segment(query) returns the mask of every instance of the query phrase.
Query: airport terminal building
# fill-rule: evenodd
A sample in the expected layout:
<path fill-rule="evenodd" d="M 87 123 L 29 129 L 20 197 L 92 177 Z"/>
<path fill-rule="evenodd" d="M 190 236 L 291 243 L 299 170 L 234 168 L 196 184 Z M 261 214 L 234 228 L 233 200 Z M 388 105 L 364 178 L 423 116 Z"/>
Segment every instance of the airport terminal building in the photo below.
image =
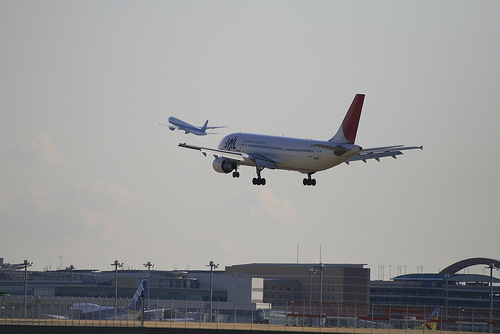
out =
<path fill-rule="evenodd" d="M 485 265 L 500 269 L 500 262 L 492 259 L 474 258 L 456 262 L 438 273 L 425 273 L 411 274 L 395 277 L 388 281 L 370 281 L 370 269 L 361 264 L 306 264 L 284 263 L 255 263 L 226 266 L 225 270 L 213 270 L 213 288 L 210 289 L 210 278 L 211 274 L 209 270 L 173 271 L 150 270 L 149 298 L 155 299 L 181 301 L 208 302 L 212 291 L 212 302 L 232 303 L 236 300 L 249 305 L 259 305 L 268 304 L 275 308 L 284 308 L 292 302 L 312 302 L 358 304 L 393 305 L 410 305 L 440 307 L 492 308 L 500 310 L 500 280 L 492 276 L 460 273 L 462 269 L 476 265 Z M 25 286 L 25 271 L 18 266 L 1 265 L 0 270 L 0 294 L 24 295 L 26 286 L 26 295 L 45 297 L 69 297 L 114 298 L 117 286 L 118 298 L 131 298 L 140 282 L 148 276 L 148 270 L 118 270 L 117 280 L 115 282 L 115 271 L 81 270 L 73 269 L 50 271 L 27 271 L 27 281 Z"/>
<path fill-rule="evenodd" d="M 26 285 L 28 296 L 80 297 L 111 298 L 115 296 L 115 271 L 79 270 L 58 270 L 56 271 L 27 271 L 28 281 Z M 208 301 L 210 294 L 210 271 L 163 271 L 151 270 L 150 275 L 150 295 L 151 299 Z M 234 277 L 225 275 L 223 271 L 213 271 L 213 282 L 212 297 L 214 301 L 227 302 L 237 299 L 243 302 L 254 303 L 261 303 L 263 296 L 263 279 L 247 277 Z M 118 270 L 117 281 L 118 288 L 117 293 L 119 298 L 131 298 L 141 281 L 147 278 L 147 270 Z M 25 287 L 25 271 L 0 271 L 0 292 L 13 295 L 23 295 Z"/>
<path fill-rule="evenodd" d="M 287 302 L 319 302 L 321 297 L 323 303 L 357 303 L 368 304 L 370 300 L 370 269 L 361 264 L 323 264 L 256 263 L 226 266 L 225 271 L 226 275 L 256 277 L 264 278 L 264 302 L 268 302 L 277 307 L 285 307 Z"/>
<path fill-rule="evenodd" d="M 372 304 L 429 306 L 434 307 L 467 308 L 488 309 L 500 309 L 500 279 L 493 277 L 493 268 L 500 268 L 500 261 L 486 258 L 470 258 L 455 263 L 437 273 L 422 273 L 402 275 L 395 277 L 390 281 L 372 281 L 370 289 L 370 300 Z M 465 267 L 483 265 L 487 268 L 490 275 L 460 273 Z"/>

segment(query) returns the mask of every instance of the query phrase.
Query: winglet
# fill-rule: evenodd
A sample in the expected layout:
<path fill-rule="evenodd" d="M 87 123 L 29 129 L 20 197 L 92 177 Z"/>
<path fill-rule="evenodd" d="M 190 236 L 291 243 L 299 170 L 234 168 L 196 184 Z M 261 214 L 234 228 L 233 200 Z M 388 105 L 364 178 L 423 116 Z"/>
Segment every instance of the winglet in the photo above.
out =
<path fill-rule="evenodd" d="M 340 127 L 334 137 L 333 137 L 328 141 L 335 142 L 340 142 L 354 144 L 361 113 L 365 95 L 363 94 L 357 94 L 353 100 L 349 109 Z"/>

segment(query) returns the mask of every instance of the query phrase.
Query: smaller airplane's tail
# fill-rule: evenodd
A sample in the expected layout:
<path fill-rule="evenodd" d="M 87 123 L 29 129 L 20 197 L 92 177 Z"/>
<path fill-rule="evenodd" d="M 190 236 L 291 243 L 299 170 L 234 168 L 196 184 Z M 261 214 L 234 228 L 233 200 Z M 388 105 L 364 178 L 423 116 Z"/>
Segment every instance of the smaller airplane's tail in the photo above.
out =
<path fill-rule="evenodd" d="M 439 319 L 440 308 L 435 308 L 431 314 L 427 319 L 427 321 L 425 324 L 426 328 L 430 330 L 436 330 L 437 328 L 437 323 Z"/>
<path fill-rule="evenodd" d="M 208 123 L 208 119 L 201 128 L 201 131 L 205 132 L 207 128 Z"/>
<path fill-rule="evenodd" d="M 439 321 L 440 308 L 435 308 L 431 314 L 426 318 L 422 319 L 424 320 L 422 324 L 416 326 L 416 329 L 424 329 L 424 325 L 426 329 L 431 330 L 435 330 L 437 329 L 437 325 Z"/>
<path fill-rule="evenodd" d="M 142 280 L 135 293 L 129 305 L 128 305 L 127 309 L 131 310 L 138 311 L 141 309 L 142 303 L 142 299 L 144 298 L 144 294 L 147 284 L 147 280 L 145 279 L 143 280 Z"/>
<path fill-rule="evenodd" d="M 354 144 L 361 113 L 365 95 L 363 94 L 357 94 L 353 100 L 349 109 L 340 127 L 334 137 L 329 140 L 330 142 L 341 143 L 347 143 Z"/>

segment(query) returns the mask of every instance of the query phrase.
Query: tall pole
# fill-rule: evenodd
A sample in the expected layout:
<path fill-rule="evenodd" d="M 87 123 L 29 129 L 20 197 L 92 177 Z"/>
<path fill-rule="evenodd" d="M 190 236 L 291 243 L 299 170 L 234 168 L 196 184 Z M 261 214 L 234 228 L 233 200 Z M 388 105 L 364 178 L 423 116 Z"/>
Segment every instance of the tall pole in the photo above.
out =
<path fill-rule="evenodd" d="M 325 268 L 324 264 L 320 262 L 319 265 L 320 277 L 320 281 L 319 288 L 320 286 L 319 297 L 320 311 L 319 318 L 320 322 L 319 326 L 322 327 L 322 305 L 323 299 L 322 294 L 323 286 L 322 288 L 323 279 L 323 275 L 322 273 Z"/>
<path fill-rule="evenodd" d="M 445 276 L 445 294 L 446 292 L 445 299 L 445 318 L 447 321 L 448 315 L 448 294 L 449 276 L 451 275 L 447 274 Z"/>
<path fill-rule="evenodd" d="M 70 271 L 70 286 L 74 285 L 73 284 L 73 270 L 76 268 L 72 265 L 71 265 L 65 269 L 68 271 Z"/>
<path fill-rule="evenodd" d="M 148 268 L 147 285 L 147 301 L 146 308 L 149 309 L 150 291 L 150 285 L 151 287 L 150 280 L 150 270 L 153 266 L 154 268 L 154 264 L 152 264 L 149 260 L 148 262 L 143 265 Z"/>
<path fill-rule="evenodd" d="M 214 261 L 210 261 L 208 265 L 206 265 L 210 267 L 210 281 L 209 304 L 209 309 L 210 315 L 209 313 L 210 322 L 212 322 L 212 310 L 213 292 L 213 270 L 218 268 L 219 264 L 215 264 Z"/>
<path fill-rule="evenodd" d="M 32 265 L 32 261 L 31 264 L 28 260 L 24 260 L 23 264 L 24 264 L 25 271 L 24 284 L 24 318 L 26 318 L 26 313 L 27 293 L 27 282 L 28 278 L 27 271 L 28 266 L 30 266 Z"/>
<path fill-rule="evenodd" d="M 123 263 L 121 263 L 117 260 L 116 260 L 110 265 L 115 266 L 115 298 L 114 315 L 114 319 L 116 319 L 117 302 L 118 288 L 118 280 L 117 282 L 118 275 L 118 267 L 123 267 Z"/>
<path fill-rule="evenodd" d="M 489 328 L 489 332 L 492 333 L 493 325 L 492 326 L 493 314 L 493 273 L 494 263 L 492 263 L 489 265 L 490 271 L 490 308 L 489 321 L 490 325 Z"/>
<path fill-rule="evenodd" d="M 312 275 L 314 271 L 314 268 L 310 268 L 309 271 L 309 316 L 311 316 L 312 308 L 311 310 L 312 304 Z"/>

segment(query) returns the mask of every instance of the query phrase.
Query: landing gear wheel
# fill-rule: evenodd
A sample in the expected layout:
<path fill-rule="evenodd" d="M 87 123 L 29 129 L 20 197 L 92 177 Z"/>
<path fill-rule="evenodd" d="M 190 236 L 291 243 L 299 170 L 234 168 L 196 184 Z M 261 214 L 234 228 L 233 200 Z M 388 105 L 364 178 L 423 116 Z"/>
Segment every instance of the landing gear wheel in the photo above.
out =
<path fill-rule="evenodd" d="M 311 178 L 311 175 L 314 173 L 308 173 L 308 178 L 304 178 L 303 181 L 303 185 L 306 186 L 315 186 L 316 184 L 316 180 Z"/>
<path fill-rule="evenodd" d="M 266 179 L 264 178 L 253 178 L 252 182 L 254 186 L 255 185 L 265 185 L 266 183 Z"/>
<path fill-rule="evenodd" d="M 233 177 L 234 178 L 239 178 L 240 174 L 240 173 L 236 171 L 235 172 L 234 171 L 232 175 Z"/>
<path fill-rule="evenodd" d="M 266 180 L 265 178 L 261 178 L 261 172 L 264 168 L 265 167 L 257 166 L 257 178 L 253 178 L 252 182 L 254 186 L 255 185 L 264 185 L 266 184 Z"/>

